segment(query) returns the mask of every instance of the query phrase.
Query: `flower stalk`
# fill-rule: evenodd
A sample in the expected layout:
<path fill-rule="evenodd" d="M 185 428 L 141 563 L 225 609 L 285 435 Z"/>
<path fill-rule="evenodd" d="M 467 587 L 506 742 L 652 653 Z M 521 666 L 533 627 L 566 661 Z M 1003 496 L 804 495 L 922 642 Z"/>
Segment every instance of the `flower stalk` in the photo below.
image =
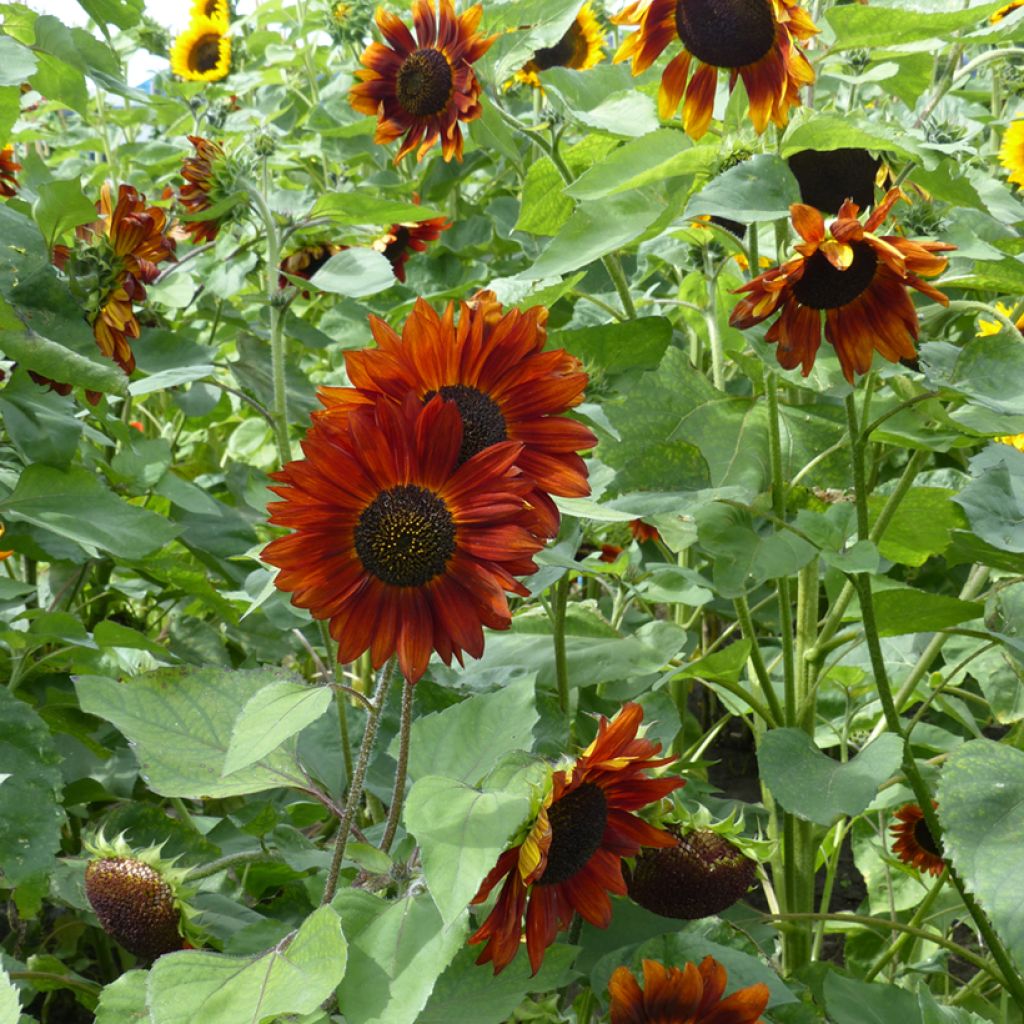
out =
<path fill-rule="evenodd" d="M 403 680 L 403 687 L 399 737 L 399 751 L 391 801 L 384 832 L 380 846 L 381 852 L 388 853 L 395 837 L 404 801 L 408 766 L 413 705 L 414 685 L 407 680 Z"/>

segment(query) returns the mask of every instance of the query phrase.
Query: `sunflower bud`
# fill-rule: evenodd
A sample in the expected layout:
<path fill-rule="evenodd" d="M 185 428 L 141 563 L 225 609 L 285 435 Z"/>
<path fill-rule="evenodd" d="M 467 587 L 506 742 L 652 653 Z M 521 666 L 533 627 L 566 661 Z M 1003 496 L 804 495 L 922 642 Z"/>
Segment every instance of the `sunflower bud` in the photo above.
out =
<path fill-rule="evenodd" d="M 660 849 L 645 848 L 638 856 L 631 872 L 626 873 L 629 896 L 642 907 L 662 916 L 690 920 L 716 915 L 734 904 L 748 891 L 756 876 L 756 863 L 725 837 L 709 829 L 697 829 L 685 834 L 676 826 L 667 824 L 666 829 L 677 837 L 677 846 Z"/>

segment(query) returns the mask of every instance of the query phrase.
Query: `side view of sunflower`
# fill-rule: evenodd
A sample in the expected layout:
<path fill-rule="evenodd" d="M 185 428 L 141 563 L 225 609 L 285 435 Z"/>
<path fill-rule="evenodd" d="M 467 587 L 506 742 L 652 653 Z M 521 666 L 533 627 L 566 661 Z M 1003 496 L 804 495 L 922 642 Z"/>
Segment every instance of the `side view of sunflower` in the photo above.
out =
<path fill-rule="evenodd" d="M 736 305 L 729 323 L 743 330 L 781 312 L 764 339 L 778 346 L 776 354 L 780 365 L 789 370 L 801 365 L 804 377 L 811 372 L 821 340 L 821 313 L 825 313 L 825 338 L 836 350 L 845 378 L 852 384 L 855 374 L 869 371 L 875 350 L 891 362 L 916 358 L 915 342 L 919 333 L 918 315 L 907 291 L 911 287 L 946 305 L 949 299 L 922 278 L 942 274 L 948 261 L 937 254 L 955 249 L 952 244 L 934 241 L 913 241 L 900 236 L 875 234 L 902 193 L 893 188 L 863 224 L 858 218 L 859 205 L 847 199 L 827 231 L 820 211 L 804 204 L 791 205 L 791 220 L 802 241 L 795 247 L 798 255 L 780 266 L 772 268 L 737 289 L 738 293 L 750 293 Z"/>
<path fill-rule="evenodd" d="M 451 0 L 438 0 L 438 13 L 435 17 L 433 0 L 413 0 L 412 9 L 416 38 L 399 18 L 379 7 L 374 20 L 389 45 L 371 42 L 360 57 L 363 67 L 355 73 L 359 81 L 350 91 L 350 102 L 355 111 L 379 117 L 374 142 L 385 145 L 405 135 L 395 159 L 395 164 L 416 147 L 419 161 L 439 139 L 444 160 L 462 159 L 463 141 L 460 122 L 470 122 L 481 116 L 480 89 L 472 64 L 487 52 L 496 37 L 483 37 L 476 33 L 483 11 L 478 3 L 457 17 Z"/>
<path fill-rule="evenodd" d="M 531 486 L 528 499 L 548 536 L 556 535 L 560 516 L 550 496 L 581 497 L 589 494 L 586 464 L 577 452 L 594 447 L 597 438 L 583 424 L 559 415 L 581 402 L 588 377 L 577 359 L 561 349 L 545 350 L 547 310 L 541 307 L 503 312 L 496 302 L 478 300 L 473 306 L 463 305 L 456 323 L 454 307 L 450 303 L 442 317 L 420 298 L 399 335 L 383 321 L 371 316 L 370 325 L 377 347 L 344 353 L 351 388 L 320 387 L 318 396 L 326 409 L 314 415 L 321 418 L 344 417 L 353 408 L 383 398 L 400 405 L 411 392 L 423 403 L 438 394 L 457 408 L 463 427 L 460 460 L 464 461 L 493 445 L 513 440 L 522 446 L 514 461 Z"/>
<path fill-rule="evenodd" d="M 673 846 L 676 838 L 644 822 L 634 812 L 659 800 L 685 784 L 677 775 L 650 779 L 647 772 L 673 762 L 675 757 L 657 758 L 661 745 L 637 736 L 644 713 L 639 704 L 626 703 L 611 722 L 602 716 L 596 738 L 569 767 L 552 772 L 550 787 L 533 821 L 528 823 L 520 841 L 504 852 L 483 882 L 472 903 L 481 904 L 504 878 L 498 900 L 482 925 L 469 939 L 470 944 L 486 943 L 476 963 L 492 963 L 496 975 L 515 959 L 525 924 L 526 948 L 534 975 L 540 969 L 546 949 L 576 913 L 596 927 L 608 927 L 612 910 L 609 893 L 625 895 L 626 887 L 621 868 L 622 858 L 636 855 L 642 847 Z"/>
<path fill-rule="evenodd" d="M 945 866 L 940 847 L 925 821 L 923 811 L 918 803 L 908 803 L 899 809 L 894 816 L 899 820 L 890 829 L 894 836 L 893 851 L 900 860 L 921 872 L 937 876 L 941 874 Z M 933 800 L 933 807 L 937 805 Z"/>
<path fill-rule="evenodd" d="M 479 658 L 484 646 L 482 627 L 507 630 L 512 620 L 505 593 L 528 594 L 517 578 L 537 571 L 531 558 L 544 544 L 532 529 L 532 514 L 524 502 L 530 483 L 513 468 L 522 446 L 513 442 L 494 445 L 462 461 L 463 428 L 456 406 L 437 397 L 424 404 L 411 394 L 404 403 L 379 402 L 353 409 L 343 424 L 325 417 L 314 422 L 303 443 L 304 459 L 291 461 L 275 474 L 273 491 L 283 500 L 269 505 L 270 523 L 293 531 L 272 541 L 263 551 L 262 560 L 280 569 L 275 586 L 292 594 L 292 603 L 329 622 L 341 662 L 352 661 L 369 648 L 376 668 L 397 652 L 401 671 L 411 683 L 422 677 L 432 650 L 447 664 L 466 653 Z"/>
<path fill-rule="evenodd" d="M 667 967 L 646 958 L 642 963 L 644 985 L 642 989 L 633 973 L 625 966 L 617 968 L 610 979 L 609 992 L 611 999 L 610 1024 L 742 1024 L 756 1024 L 769 1001 L 770 991 L 765 983 L 757 983 L 738 990 L 723 999 L 727 983 L 726 967 L 708 955 L 698 966 L 687 962 L 683 968 Z"/>
<path fill-rule="evenodd" d="M 814 72 L 798 44 L 814 36 L 819 31 L 806 10 L 793 0 L 633 0 L 612 20 L 615 24 L 639 28 L 622 43 L 613 62 L 631 59 L 633 76 L 643 73 L 674 40 L 684 47 L 664 68 L 659 94 L 659 114 L 664 120 L 673 117 L 681 101 L 684 130 L 695 140 L 705 135 L 711 121 L 719 70 L 729 71 L 729 90 L 742 78 L 749 98 L 749 117 L 757 133 L 762 133 L 770 120 L 781 128 L 787 124 L 790 109 L 801 104 L 799 89 L 814 82 Z"/>
<path fill-rule="evenodd" d="M 539 73 L 554 67 L 564 67 L 576 70 L 587 70 L 599 64 L 604 58 L 605 34 L 589 0 L 581 8 L 565 33 L 554 45 L 537 50 L 531 59 L 513 76 L 513 80 L 537 88 L 541 87 Z"/>
<path fill-rule="evenodd" d="M 395 277 L 403 284 L 406 279 L 405 266 L 413 252 L 425 252 L 430 242 L 436 241 L 444 231 L 451 227 L 451 222 L 444 216 L 421 221 L 393 224 L 388 231 L 373 243 L 373 248 L 384 255 L 390 261 Z"/>
<path fill-rule="evenodd" d="M 1010 172 L 1008 182 L 1024 186 L 1024 119 L 1019 119 L 1012 122 L 1006 130 L 999 152 L 999 160 L 1001 165 Z"/>
<path fill-rule="evenodd" d="M 13 147 L 8 145 L 0 149 L 0 197 L 10 197 L 16 195 L 18 190 L 16 172 L 21 169 L 21 165 L 15 161 Z"/>
<path fill-rule="evenodd" d="M 229 74 L 231 61 L 231 44 L 227 21 L 201 16 L 192 20 L 188 28 L 176 38 L 171 50 L 170 61 L 173 74 L 187 81 L 209 82 L 221 80 Z"/>
<path fill-rule="evenodd" d="M 220 144 L 192 134 L 188 138 L 195 150 L 195 154 L 184 159 L 181 172 L 186 183 L 180 187 L 177 197 L 188 214 L 198 214 L 211 209 L 231 194 L 226 185 L 226 180 L 230 175 L 225 152 Z M 210 217 L 203 220 L 191 220 L 184 223 L 183 228 L 195 244 L 213 241 L 227 217 Z"/>

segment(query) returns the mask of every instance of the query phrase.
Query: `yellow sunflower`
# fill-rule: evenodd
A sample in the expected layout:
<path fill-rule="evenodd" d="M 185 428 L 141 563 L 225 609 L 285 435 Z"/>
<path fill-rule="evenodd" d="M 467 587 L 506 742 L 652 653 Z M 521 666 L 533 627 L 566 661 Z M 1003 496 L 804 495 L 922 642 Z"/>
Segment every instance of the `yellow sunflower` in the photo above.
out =
<path fill-rule="evenodd" d="M 989 19 L 990 23 L 994 24 L 999 22 L 1005 18 L 1014 11 L 1024 6 L 1024 0 L 1012 0 L 992 14 Z"/>
<path fill-rule="evenodd" d="M 999 153 L 999 160 L 1003 167 L 1010 171 L 1008 182 L 1024 185 L 1024 118 L 1013 122 L 1006 130 Z"/>
<path fill-rule="evenodd" d="M 1015 435 L 1008 435 L 994 438 L 996 442 L 1012 446 L 1019 451 L 1024 452 L 1024 434 L 1019 434 Z"/>
<path fill-rule="evenodd" d="M 531 59 L 514 76 L 514 80 L 539 89 L 541 84 L 538 73 L 554 67 L 565 67 L 576 70 L 587 70 L 601 62 L 604 56 L 605 35 L 589 0 L 579 11 L 574 20 L 558 42 L 551 46 L 537 50 Z"/>
<path fill-rule="evenodd" d="M 207 17 L 198 17 L 193 20 L 188 29 L 177 37 L 171 51 L 171 71 L 183 80 L 205 82 L 221 80 L 229 74 L 231 57 L 231 42 L 226 32 L 227 24 Z"/>
<path fill-rule="evenodd" d="M 978 321 L 977 337 L 984 337 L 998 334 L 1002 329 L 1002 323 L 981 317 Z M 1013 307 L 1000 301 L 996 301 L 995 306 L 996 310 L 1008 319 L 1012 316 Z M 1016 322 L 1017 329 L 1024 332 L 1024 314 Z"/>
<path fill-rule="evenodd" d="M 204 18 L 220 24 L 226 32 L 229 22 L 229 13 L 228 0 L 193 0 L 190 16 L 190 21 L 194 22 Z"/>

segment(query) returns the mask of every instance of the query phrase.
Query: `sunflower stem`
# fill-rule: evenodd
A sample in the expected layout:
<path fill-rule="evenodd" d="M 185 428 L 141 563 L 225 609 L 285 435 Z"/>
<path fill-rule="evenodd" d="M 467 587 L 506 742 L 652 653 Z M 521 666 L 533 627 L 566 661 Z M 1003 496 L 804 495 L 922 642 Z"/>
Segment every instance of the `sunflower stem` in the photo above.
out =
<path fill-rule="evenodd" d="M 916 763 L 894 699 L 883 652 L 881 648 L 869 573 L 855 573 L 852 578 L 860 601 L 863 626 L 873 675 L 888 730 L 901 740 L 903 747 L 901 768 L 924 817 L 925 823 L 937 843 L 941 841 L 942 829 L 932 802 L 932 796 Z M 949 877 L 1002 974 L 1006 986 L 1019 1008 L 1024 1009 L 1024 983 L 987 916 L 966 888 L 953 866 L 948 864 Z M 855 394 L 851 393 L 846 400 L 846 409 L 851 441 L 852 464 L 859 539 L 869 539 L 867 501 L 864 466 L 865 439 L 859 428 L 856 406 Z"/>
<path fill-rule="evenodd" d="M 948 877 L 948 869 L 944 869 L 942 873 L 918 905 L 907 924 L 916 928 L 923 922 L 930 911 L 946 882 Z M 893 941 L 871 965 L 864 978 L 864 982 L 870 982 L 877 976 L 886 965 L 894 959 L 913 936 L 911 932 L 905 932 Z"/>
<path fill-rule="evenodd" d="M 388 853 L 396 834 L 404 799 L 409 757 L 411 726 L 413 714 L 413 701 L 414 685 L 408 680 L 404 679 L 400 723 L 398 760 L 392 795 L 383 837 L 380 846 L 381 852 Z"/>
<path fill-rule="evenodd" d="M 566 719 L 567 735 L 571 746 L 573 739 L 573 724 L 566 650 L 566 620 L 570 578 L 568 572 L 554 585 L 550 607 L 550 615 L 552 623 L 554 655 L 559 706 Z"/>
<path fill-rule="evenodd" d="M 612 252 L 601 259 L 616 288 L 627 319 L 637 319 L 637 311 L 631 295 L 627 280 L 617 253 Z"/>
<path fill-rule="evenodd" d="M 280 258 L 280 238 L 276 221 L 262 190 L 250 187 L 248 191 L 263 223 L 266 241 L 266 257 L 265 278 L 266 296 L 269 313 L 271 360 L 272 365 L 274 433 L 282 465 L 290 460 L 291 453 L 288 429 L 282 308 L 278 303 L 277 275 Z"/>
<path fill-rule="evenodd" d="M 749 604 L 744 594 L 734 600 L 734 607 L 743 636 L 749 641 L 751 648 L 749 658 L 772 718 L 766 720 L 770 726 L 780 725 L 785 717 L 765 664 L 757 639 Z"/>
<path fill-rule="evenodd" d="M 199 865 L 189 871 L 185 878 L 186 882 L 191 883 L 214 875 L 238 865 L 247 864 L 262 860 L 271 861 L 275 859 L 263 849 L 241 852 L 227 855 L 205 864 Z"/>
<path fill-rule="evenodd" d="M 325 653 L 324 669 L 330 673 L 330 680 L 325 680 L 335 685 L 335 695 L 339 724 L 339 732 L 341 741 L 344 765 L 346 774 L 346 782 L 352 779 L 353 764 L 348 716 L 348 708 L 347 697 L 344 687 L 337 685 L 338 681 L 332 667 L 336 662 L 335 652 L 329 630 L 327 620 L 318 620 L 318 626 Z"/>
<path fill-rule="evenodd" d="M 366 773 L 379 727 L 380 720 L 397 663 L 397 656 L 391 656 L 378 674 L 371 707 L 368 714 L 363 737 L 352 777 L 349 781 L 349 789 L 343 813 L 339 822 L 334 851 L 321 904 L 326 905 L 332 901 L 337 890 L 338 878 L 348 839 L 363 793 Z"/>
<path fill-rule="evenodd" d="M 704 316 L 709 338 L 712 362 L 712 381 L 716 389 L 724 391 L 724 353 L 722 339 L 718 324 L 717 307 L 717 276 L 714 270 L 710 245 L 705 245 L 703 251 L 704 272 L 707 286 L 707 303 Z"/>

